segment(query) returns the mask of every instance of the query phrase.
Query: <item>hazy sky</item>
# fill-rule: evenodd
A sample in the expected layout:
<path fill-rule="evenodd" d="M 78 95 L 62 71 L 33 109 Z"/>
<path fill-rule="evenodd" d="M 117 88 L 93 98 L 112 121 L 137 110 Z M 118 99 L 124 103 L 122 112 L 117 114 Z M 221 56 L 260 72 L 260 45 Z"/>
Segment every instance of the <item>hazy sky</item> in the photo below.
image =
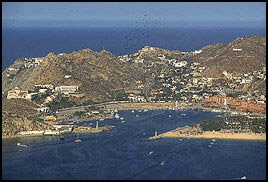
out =
<path fill-rule="evenodd" d="M 34 26 L 38 27 L 41 26 L 124 26 L 226 26 L 259 27 L 266 27 L 266 2 L 180 2 L 2 2 L 2 23 L 3 27 Z"/>

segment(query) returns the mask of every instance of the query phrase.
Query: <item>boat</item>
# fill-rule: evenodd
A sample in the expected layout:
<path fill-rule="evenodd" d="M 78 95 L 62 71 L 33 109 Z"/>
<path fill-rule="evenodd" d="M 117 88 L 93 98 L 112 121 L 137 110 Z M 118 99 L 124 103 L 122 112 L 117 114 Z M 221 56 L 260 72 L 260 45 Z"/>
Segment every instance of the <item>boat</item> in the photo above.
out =
<path fill-rule="evenodd" d="M 23 147 L 27 147 L 28 146 L 20 143 L 17 143 L 17 146 Z"/>
<path fill-rule="evenodd" d="M 115 115 L 116 120 L 117 119 L 121 118 L 120 117 L 117 112 Z"/>
<path fill-rule="evenodd" d="M 139 117 L 139 115 L 136 115 L 136 117 Z"/>
<path fill-rule="evenodd" d="M 211 145 L 208 145 L 208 147 L 211 147 Z"/>
<path fill-rule="evenodd" d="M 116 109 L 113 111 L 116 113 L 119 111 Z"/>
<path fill-rule="evenodd" d="M 60 140 L 64 140 L 64 136 L 62 135 L 59 136 Z"/>
<path fill-rule="evenodd" d="M 243 179 L 243 180 L 248 178 L 245 176 L 243 176 L 239 179 Z"/>
<path fill-rule="evenodd" d="M 213 139 L 211 141 L 215 142 L 217 140 Z"/>
<path fill-rule="evenodd" d="M 124 123 L 126 121 L 121 121 L 121 123 Z"/>
<path fill-rule="evenodd" d="M 125 117 L 121 117 L 120 120 L 123 120 L 124 118 Z"/>
<path fill-rule="evenodd" d="M 145 109 L 144 108 L 144 112 L 147 112 L 149 110 Z"/>
<path fill-rule="evenodd" d="M 212 144 L 214 144 L 214 142 L 209 143 Z"/>
<path fill-rule="evenodd" d="M 162 161 L 160 165 L 164 165 L 165 163 L 165 161 Z"/>
<path fill-rule="evenodd" d="M 171 115 L 168 116 L 171 117 Z"/>
<path fill-rule="evenodd" d="M 82 141 L 81 138 L 80 140 L 78 135 L 77 138 L 74 142 L 77 143 Z"/>
<path fill-rule="evenodd" d="M 73 142 L 77 143 L 82 141 L 83 140 L 77 139 Z"/>
<path fill-rule="evenodd" d="M 186 116 L 188 114 L 183 114 L 185 113 L 181 114 L 181 116 Z"/>
<path fill-rule="evenodd" d="M 179 141 L 183 141 L 183 139 L 179 139 Z"/>
<path fill-rule="evenodd" d="M 134 110 L 130 111 L 133 113 L 134 113 Z"/>
<path fill-rule="evenodd" d="M 150 155 L 154 153 L 154 151 L 150 151 L 147 155 Z"/>

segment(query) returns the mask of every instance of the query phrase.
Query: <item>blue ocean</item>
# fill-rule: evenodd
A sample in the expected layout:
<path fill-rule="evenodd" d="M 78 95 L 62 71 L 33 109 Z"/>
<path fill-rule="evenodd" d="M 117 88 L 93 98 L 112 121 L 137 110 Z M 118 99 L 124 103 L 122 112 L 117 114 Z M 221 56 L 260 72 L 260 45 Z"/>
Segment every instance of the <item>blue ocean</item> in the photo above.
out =
<path fill-rule="evenodd" d="M 164 27 L 160 28 L 156 27 L 146 28 L 143 26 L 132 27 L 116 28 L 49 28 L 2 28 L 2 71 L 6 69 L 9 65 L 13 64 L 16 59 L 24 57 L 41 57 L 46 56 L 49 52 L 60 53 L 68 53 L 86 48 L 88 48 L 94 51 L 100 51 L 104 49 L 109 51 L 116 55 L 120 55 L 133 53 L 147 45 L 171 50 L 190 51 L 202 48 L 204 46 L 219 43 L 228 43 L 234 40 L 238 37 L 246 37 L 255 35 L 266 36 L 266 28 L 219 28 L 184 27 L 178 28 Z"/>
<path fill-rule="evenodd" d="M 193 124 L 205 119 L 213 118 L 217 118 L 215 113 L 191 110 L 180 111 L 168 110 L 156 110 L 144 112 L 119 111 L 120 117 L 124 117 L 124 122 L 115 119 L 100 121 L 98 125 L 102 126 L 106 124 L 116 126 L 112 130 L 96 134 L 79 134 L 80 144 L 73 141 L 78 137 L 76 134 L 65 136 L 65 140 L 61 141 L 58 137 L 54 136 L 49 137 L 33 137 L 6 139 L 2 140 L 2 179 L 20 179 L 24 180 L 35 179 L 49 179 L 74 180 L 78 179 L 105 180 L 181 180 L 232 180 L 239 179 L 244 176 L 250 180 L 262 180 L 266 179 L 266 142 L 262 141 L 232 140 L 217 139 L 210 148 L 211 139 L 192 139 L 164 138 L 157 140 L 148 140 L 149 137 L 154 135 L 154 132 L 162 133 L 176 128 Z M 96 126 L 95 121 L 83 122 L 82 125 L 87 125 Z M 16 145 L 17 141 L 28 146 L 24 148 Z M 183 117 L 181 114 L 187 114 Z"/>

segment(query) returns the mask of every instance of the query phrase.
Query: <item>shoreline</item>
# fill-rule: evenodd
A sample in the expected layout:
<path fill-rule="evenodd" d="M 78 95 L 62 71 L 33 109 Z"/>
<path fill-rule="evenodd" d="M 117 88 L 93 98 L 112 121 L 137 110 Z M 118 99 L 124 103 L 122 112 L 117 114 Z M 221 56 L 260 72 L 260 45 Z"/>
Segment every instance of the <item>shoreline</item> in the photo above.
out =
<path fill-rule="evenodd" d="M 189 138 L 208 139 L 227 139 L 246 140 L 257 140 L 266 141 L 266 133 L 260 134 L 254 133 L 248 134 L 250 133 L 224 133 L 216 132 L 206 131 L 202 134 L 195 135 L 191 135 L 181 134 L 177 133 L 177 131 L 171 131 L 164 133 L 157 136 L 151 137 L 150 136 L 149 140 L 153 140 L 161 138 Z"/>
<path fill-rule="evenodd" d="M 142 103 L 116 103 L 105 105 L 105 107 L 103 108 L 115 110 L 116 109 L 120 111 L 133 110 L 146 110 L 144 109 L 151 110 L 180 110 L 178 111 L 187 110 L 194 110 L 210 112 L 215 108 L 211 108 L 203 107 L 199 105 L 191 105 L 179 104 L 177 108 L 174 107 L 174 102 L 144 102 L 146 103 L 140 102 Z M 236 133 L 229 136 L 225 136 L 221 133 L 222 136 L 218 135 L 213 135 L 211 136 L 206 134 L 206 135 L 193 136 L 183 135 L 174 134 L 174 131 L 170 131 L 160 135 L 158 136 L 165 137 L 169 137 L 196 138 L 214 138 L 237 139 L 247 139 L 251 140 L 253 138 L 251 137 L 246 137 L 243 135 L 240 136 Z M 2 139 L 13 138 L 32 137 L 39 136 L 43 136 L 41 135 L 18 135 L 8 136 L 2 135 Z M 228 113 L 237 112 L 239 116 L 240 115 L 244 115 L 246 113 L 242 112 L 238 112 L 233 110 L 225 110 L 218 108 L 216 109 L 221 111 L 220 112 L 212 112 L 214 113 L 224 113 L 224 112 Z M 85 120 L 89 121 L 105 119 L 110 119 L 112 118 L 107 118 L 103 117 L 105 118 L 88 118 Z M 264 137 L 257 137 L 257 139 L 264 140 L 266 140 L 266 133 Z M 266 117 L 266 115 L 264 114 L 256 114 L 262 117 Z M 69 110 L 67 111 L 60 111 L 63 112 L 71 112 L 74 110 Z M 170 133 L 168 132 L 172 132 L 172 134 Z M 249 135 L 252 136 L 254 135 Z"/>

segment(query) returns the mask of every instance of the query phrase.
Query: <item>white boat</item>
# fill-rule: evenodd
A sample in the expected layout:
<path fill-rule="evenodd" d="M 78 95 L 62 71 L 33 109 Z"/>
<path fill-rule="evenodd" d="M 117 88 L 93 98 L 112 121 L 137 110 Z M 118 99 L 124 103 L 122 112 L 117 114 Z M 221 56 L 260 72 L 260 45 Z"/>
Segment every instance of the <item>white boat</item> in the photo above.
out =
<path fill-rule="evenodd" d="M 20 143 L 17 143 L 17 146 L 23 147 L 27 147 L 28 146 Z"/>
<path fill-rule="evenodd" d="M 134 110 L 130 111 L 133 113 L 134 113 Z"/>
<path fill-rule="evenodd" d="M 139 115 L 136 115 L 136 117 L 139 117 Z"/>
<path fill-rule="evenodd" d="M 125 121 L 121 121 L 121 123 L 125 123 Z"/>
<path fill-rule="evenodd" d="M 168 116 L 171 117 L 171 115 Z"/>
<path fill-rule="evenodd" d="M 247 177 L 245 176 L 243 176 L 239 179 L 247 179 Z"/>
<path fill-rule="evenodd" d="M 149 110 L 145 109 L 144 108 L 144 112 L 147 112 Z"/>
<path fill-rule="evenodd" d="M 211 141 L 215 142 L 217 140 L 213 139 Z"/>
<path fill-rule="evenodd" d="M 83 140 L 77 139 L 73 142 L 77 143 L 82 141 Z"/>
<path fill-rule="evenodd" d="M 162 161 L 160 165 L 164 165 L 165 163 L 165 161 Z"/>
<path fill-rule="evenodd" d="M 212 144 L 214 144 L 214 142 L 209 143 Z"/>
<path fill-rule="evenodd" d="M 115 115 L 116 120 L 117 119 L 121 118 L 120 117 L 117 112 Z"/>
<path fill-rule="evenodd" d="M 119 111 L 116 109 L 113 111 L 116 113 Z"/>
<path fill-rule="evenodd" d="M 147 155 L 150 155 L 154 153 L 154 151 L 150 151 Z"/>
<path fill-rule="evenodd" d="M 125 117 L 121 117 L 120 120 L 123 120 L 124 118 Z"/>
<path fill-rule="evenodd" d="M 183 141 L 183 139 L 179 139 L 179 141 Z"/>
<path fill-rule="evenodd" d="M 188 114 L 183 114 L 185 113 L 181 114 L 181 116 L 186 116 Z"/>

